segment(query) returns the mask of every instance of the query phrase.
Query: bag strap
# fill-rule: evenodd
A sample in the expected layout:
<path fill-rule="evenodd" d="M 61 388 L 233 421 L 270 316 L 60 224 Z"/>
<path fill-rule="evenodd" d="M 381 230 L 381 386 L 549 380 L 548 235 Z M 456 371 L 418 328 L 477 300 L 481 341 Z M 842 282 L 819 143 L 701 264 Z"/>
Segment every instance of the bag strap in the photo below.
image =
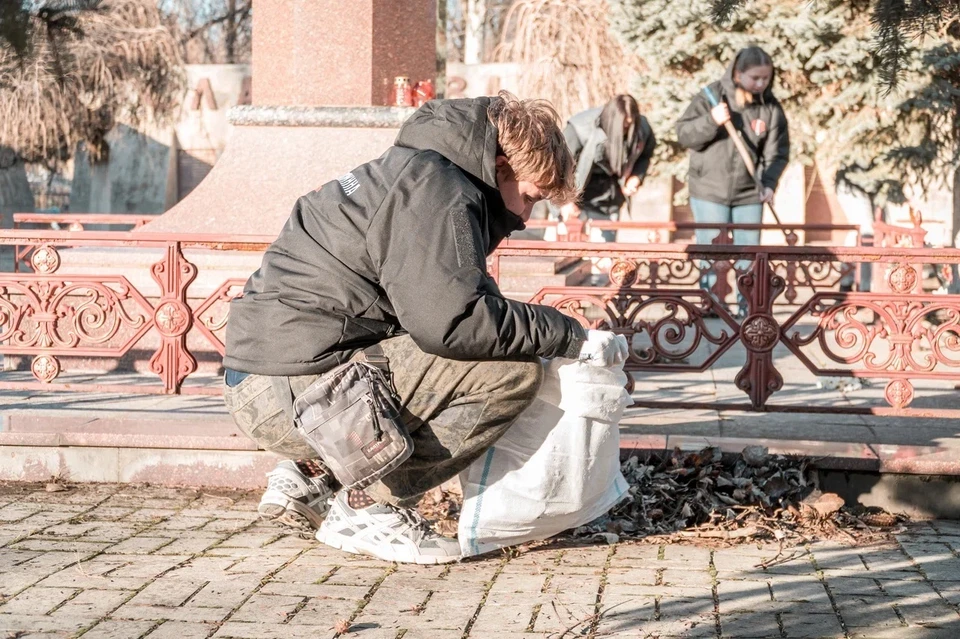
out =
<path fill-rule="evenodd" d="M 270 376 L 270 381 L 277 399 L 280 403 L 287 417 L 291 423 L 296 423 L 296 416 L 294 408 L 295 397 L 288 376 Z M 363 360 L 370 365 L 383 371 L 392 384 L 392 378 L 390 374 L 389 361 L 378 343 L 361 350 Z"/>
<path fill-rule="evenodd" d="M 386 373 L 390 373 L 389 360 L 385 355 L 382 348 L 379 343 L 377 343 L 362 350 L 364 361 Z"/>
<path fill-rule="evenodd" d="M 277 399 L 281 405 L 290 423 L 296 423 L 296 418 L 294 410 L 294 394 L 288 377 L 284 376 L 270 376 L 270 381 Z"/>

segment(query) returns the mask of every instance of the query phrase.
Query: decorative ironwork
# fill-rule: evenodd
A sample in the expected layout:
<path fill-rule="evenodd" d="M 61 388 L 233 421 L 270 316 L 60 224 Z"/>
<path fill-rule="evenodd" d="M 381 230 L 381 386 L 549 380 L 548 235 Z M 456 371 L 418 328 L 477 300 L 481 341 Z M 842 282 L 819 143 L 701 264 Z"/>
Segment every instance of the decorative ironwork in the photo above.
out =
<path fill-rule="evenodd" d="M 160 333 L 166 337 L 176 337 L 186 333 L 190 326 L 191 322 L 191 313 L 189 307 L 177 301 L 173 300 L 164 303 L 157 308 L 154 316 L 154 320 Z"/>
<path fill-rule="evenodd" d="M 887 278 L 887 282 L 891 290 L 896 293 L 903 294 L 913 292 L 917 287 L 919 283 L 919 277 L 917 271 L 913 266 L 906 264 L 900 264 L 888 273 Z"/>
<path fill-rule="evenodd" d="M 36 354 L 52 348 L 77 350 L 84 355 L 110 355 L 122 353 L 138 340 L 149 326 L 145 320 L 153 313 L 149 303 L 131 287 L 125 278 L 101 278 L 75 277 L 56 279 L 45 276 L 39 280 L 28 279 L 29 275 L 16 275 L 16 281 L 5 277 L 0 283 L 0 342 L 5 343 L 4 352 L 14 354 Z M 119 344 L 112 344 L 122 331 L 126 329 L 126 340 Z M 136 314 L 138 306 L 143 314 Z"/>
<path fill-rule="evenodd" d="M 192 313 L 187 303 L 186 290 L 197 274 L 197 267 L 185 259 L 181 251 L 179 243 L 173 243 L 168 246 L 165 258 L 151 267 L 151 274 L 161 288 L 161 299 L 154 317 L 154 322 L 162 337 L 162 343 L 150 360 L 150 369 L 160 376 L 168 392 L 178 392 L 184 379 L 196 370 L 197 366 L 196 360 L 186 347 L 186 334 L 192 323 Z"/>
<path fill-rule="evenodd" d="M 551 306 L 575 318 L 586 328 L 610 330 L 625 336 L 632 349 L 625 368 L 632 371 L 651 370 L 702 371 L 711 365 L 738 340 L 738 326 L 731 316 L 704 291 L 602 288 L 598 287 L 544 287 L 529 301 Z M 724 326 L 709 327 L 704 320 L 709 316 L 721 317 Z M 703 348 L 706 343 L 714 345 L 714 349 Z"/>
<path fill-rule="evenodd" d="M 805 355 L 802 349 L 815 343 L 823 356 L 838 364 L 849 366 L 856 364 L 863 368 L 858 374 L 875 377 L 935 377 L 937 366 L 960 367 L 960 303 L 939 295 L 915 295 L 899 300 L 885 299 L 882 294 L 819 294 L 794 314 L 784 325 L 785 344 L 816 374 L 829 375 L 846 374 L 850 369 L 828 369 L 817 366 Z M 797 331 L 790 335 L 786 331 L 807 315 L 820 320 L 806 336 Z M 928 320 L 937 317 L 937 324 Z"/>
<path fill-rule="evenodd" d="M 912 378 L 956 378 L 956 370 L 960 365 L 960 304 L 955 297 L 936 295 L 904 295 L 899 299 L 891 299 L 883 294 L 818 294 L 792 316 L 783 326 L 784 344 L 816 375 L 848 375 L 855 371 L 857 376 L 893 378 L 884 396 L 892 406 L 899 408 L 907 406 L 913 398 Z M 797 330 L 791 334 L 787 331 L 809 316 L 819 321 L 806 335 Z M 817 365 L 806 352 L 814 347 L 818 360 L 825 358 L 843 367 L 828 368 Z"/>
<path fill-rule="evenodd" d="M 187 288 L 196 276 L 196 268 L 182 257 L 180 241 L 167 235 L 144 233 L 38 231 L 34 230 L 0 231 L 0 245 L 15 246 L 19 257 L 33 267 L 31 259 L 35 254 L 40 266 L 31 273 L 0 273 L 0 353 L 8 355 L 36 355 L 37 379 L 55 379 L 54 371 L 57 356 L 119 358 L 127 354 L 153 328 L 163 343 L 150 360 L 151 369 L 161 377 L 162 385 L 119 385 L 80 383 L 67 386 L 41 382 L 65 390 L 108 390 L 112 392 L 184 392 L 179 384 L 196 369 L 196 361 L 186 348 L 186 338 L 197 319 L 187 302 Z M 64 275 L 62 266 L 55 271 L 44 255 L 57 255 L 57 249 L 76 246 L 120 247 L 139 246 L 165 249 L 166 256 L 150 270 L 162 290 L 155 307 L 121 275 Z M 272 238 L 248 236 L 182 236 L 191 248 L 263 252 Z M 204 313 L 221 313 L 217 320 L 207 316 L 202 320 L 215 331 L 222 331 L 225 320 L 225 306 L 206 306 Z M 29 383 L 0 380 L 0 388 L 31 387 Z M 217 393 L 219 389 L 199 387 L 188 392 Z M 104 219 L 104 223 L 132 224 L 130 220 Z M 14 214 L 28 219 L 33 214 Z M 47 221 L 26 219 L 34 223 Z"/>
<path fill-rule="evenodd" d="M 754 408 L 762 408 L 771 395 L 782 388 L 783 379 L 773 363 L 772 351 L 779 338 L 779 330 L 770 312 L 774 301 L 785 289 L 785 280 L 774 272 L 767 254 L 758 253 L 749 271 L 737 277 L 738 288 L 747 305 L 747 320 L 741 327 L 741 337 L 749 353 L 746 361 L 734 380 L 735 385 L 748 395 Z"/>
<path fill-rule="evenodd" d="M 745 346 L 751 350 L 757 352 L 771 351 L 779 340 L 779 328 L 774 318 L 768 315 L 758 314 L 747 318 L 741 326 L 741 338 Z"/>
<path fill-rule="evenodd" d="M 912 402 L 914 395 L 914 389 L 912 385 L 909 381 L 901 379 L 890 380 L 885 389 L 884 395 L 889 404 L 895 408 L 901 409 L 906 407 Z"/>
<path fill-rule="evenodd" d="M 61 371 L 60 361 L 52 355 L 39 355 L 33 359 L 31 366 L 31 370 L 34 377 L 39 381 L 45 383 L 50 383 L 58 377 Z"/>
<path fill-rule="evenodd" d="M 834 290 L 845 281 L 852 287 L 856 279 L 856 270 L 854 265 L 836 261 L 786 260 L 779 260 L 772 263 L 775 272 L 783 278 L 785 283 L 785 290 L 782 298 L 790 304 L 794 304 L 798 298 L 801 290 L 808 289 L 812 294 L 822 290 Z"/>
<path fill-rule="evenodd" d="M 34 250 L 31 259 L 31 264 L 33 268 L 37 273 L 48 274 L 54 273 L 59 269 L 61 262 L 59 254 L 54 247 L 47 245 L 42 245 Z"/>
<path fill-rule="evenodd" d="M 673 288 L 681 285 L 697 283 L 701 274 L 699 266 L 690 260 L 672 259 L 640 259 L 632 261 L 638 270 L 632 286 L 644 288 L 658 288 L 666 286 Z"/>
<path fill-rule="evenodd" d="M 610 269 L 610 279 L 612 283 L 620 287 L 631 287 L 636 281 L 639 270 L 636 263 L 628 260 L 619 260 L 612 265 Z"/>

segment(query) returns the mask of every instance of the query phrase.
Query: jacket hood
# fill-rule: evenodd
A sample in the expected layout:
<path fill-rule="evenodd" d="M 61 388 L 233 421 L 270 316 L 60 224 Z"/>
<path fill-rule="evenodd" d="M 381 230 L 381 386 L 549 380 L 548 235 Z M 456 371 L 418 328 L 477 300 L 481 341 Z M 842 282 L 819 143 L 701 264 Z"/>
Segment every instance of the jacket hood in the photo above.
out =
<path fill-rule="evenodd" d="M 414 149 L 435 151 L 490 188 L 497 190 L 496 173 L 497 129 L 487 117 L 487 110 L 491 102 L 490 96 L 468 99 L 434 100 L 428 102 L 418 109 L 402 126 L 395 141 L 395 145 Z"/>
<path fill-rule="evenodd" d="M 740 53 L 731 61 L 721 79 L 721 85 L 726 95 L 733 97 L 735 93 L 736 86 L 733 79 L 734 68 Z M 755 94 L 755 98 L 759 99 L 761 103 L 768 103 L 774 99 L 772 90 L 776 79 L 776 69 L 773 68 L 770 81 L 763 93 L 759 95 Z"/>
<path fill-rule="evenodd" d="M 494 245 L 514 231 L 523 229 L 525 225 L 522 219 L 507 209 L 499 192 L 496 177 L 496 160 L 498 145 L 498 131 L 487 115 L 488 108 L 494 98 L 488 97 L 461 99 L 433 100 L 424 104 L 402 125 L 395 142 L 395 146 L 434 151 L 447 158 L 484 187 L 498 214 L 490 217 L 490 228 Z"/>

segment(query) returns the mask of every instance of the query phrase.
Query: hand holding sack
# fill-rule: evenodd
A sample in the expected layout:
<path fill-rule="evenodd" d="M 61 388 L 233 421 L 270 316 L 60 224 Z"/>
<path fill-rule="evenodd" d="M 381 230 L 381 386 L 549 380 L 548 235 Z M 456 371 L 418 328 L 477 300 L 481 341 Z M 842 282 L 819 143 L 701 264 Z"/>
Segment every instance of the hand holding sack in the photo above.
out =
<path fill-rule="evenodd" d="M 621 366 L 605 367 L 559 358 L 545 362 L 544 381 L 536 398 L 499 440 L 460 475 L 464 499 L 458 526 L 458 538 L 463 556 L 472 556 L 507 546 L 545 538 L 589 522 L 605 513 L 619 501 L 629 488 L 620 471 L 620 446 L 619 425 L 624 409 L 633 402 L 625 389 L 627 377 Z"/>
<path fill-rule="evenodd" d="M 608 367 L 622 365 L 629 355 L 629 346 L 625 337 L 611 332 L 589 329 L 587 333 L 587 338 L 582 347 L 579 355 L 578 361 L 601 367 Z"/>

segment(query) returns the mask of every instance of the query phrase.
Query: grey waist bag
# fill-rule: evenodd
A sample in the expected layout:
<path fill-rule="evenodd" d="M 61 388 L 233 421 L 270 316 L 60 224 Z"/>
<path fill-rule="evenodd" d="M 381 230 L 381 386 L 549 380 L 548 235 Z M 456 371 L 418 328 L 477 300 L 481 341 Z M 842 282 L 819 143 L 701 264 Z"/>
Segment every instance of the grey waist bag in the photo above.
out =
<path fill-rule="evenodd" d="M 355 489 L 367 487 L 391 472 L 413 453 L 413 443 L 401 419 L 399 403 L 392 388 L 386 359 L 380 347 L 370 347 L 364 361 L 351 361 L 325 373 L 292 401 L 296 429 L 317 452 L 343 486 Z M 282 380 L 290 397 L 289 385 L 285 378 L 272 378 Z"/>

